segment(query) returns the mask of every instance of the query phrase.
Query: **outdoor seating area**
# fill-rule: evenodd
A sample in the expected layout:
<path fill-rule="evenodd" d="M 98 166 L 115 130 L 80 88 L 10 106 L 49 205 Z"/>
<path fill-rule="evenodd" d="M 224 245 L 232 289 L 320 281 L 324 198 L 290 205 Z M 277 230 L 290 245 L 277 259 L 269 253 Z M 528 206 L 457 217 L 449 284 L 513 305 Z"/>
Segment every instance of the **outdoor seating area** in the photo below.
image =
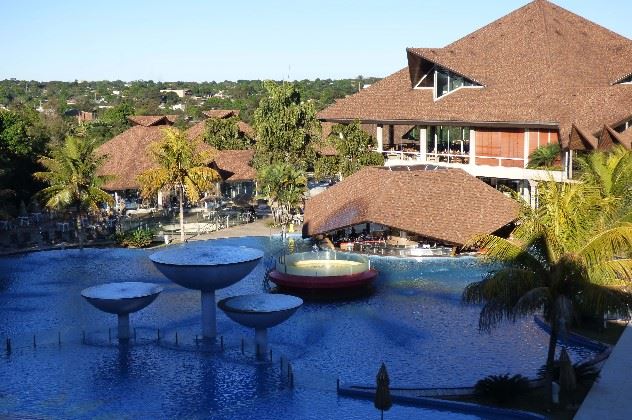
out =
<path fill-rule="evenodd" d="M 0 220 L 0 250 L 8 251 L 23 248 L 44 248 L 63 243 L 77 243 L 76 222 L 69 214 L 46 211 L 31 213 L 27 216 L 19 216 L 13 219 Z M 107 242 L 116 231 L 117 219 L 114 215 L 104 212 L 86 217 L 82 217 L 82 223 L 86 239 L 92 242 Z"/>

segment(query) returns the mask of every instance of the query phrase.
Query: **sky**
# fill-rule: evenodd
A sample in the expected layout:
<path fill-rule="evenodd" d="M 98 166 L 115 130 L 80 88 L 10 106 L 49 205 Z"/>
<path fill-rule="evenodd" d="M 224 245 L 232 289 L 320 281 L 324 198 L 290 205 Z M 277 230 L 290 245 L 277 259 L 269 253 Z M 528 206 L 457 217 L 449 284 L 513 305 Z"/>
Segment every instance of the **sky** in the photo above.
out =
<path fill-rule="evenodd" d="M 98 1 L 0 0 L 0 79 L 13 78 L 25 80 L 102 80 L 215 81 L 249 79 L 302 79 L 351 78 L 359 75 L 383 77 L 406 66 L 405 47 L 442 47 L 525 4 L 527 0 L 416 0 L 347 0 L 241 0 L 225 1 L 181 0 L 177 1 L 113 0 Z M 629 20 L 632 10 L 631 0 L 555 0 L 557 4 L 631 39 L 632 27 Z"/>

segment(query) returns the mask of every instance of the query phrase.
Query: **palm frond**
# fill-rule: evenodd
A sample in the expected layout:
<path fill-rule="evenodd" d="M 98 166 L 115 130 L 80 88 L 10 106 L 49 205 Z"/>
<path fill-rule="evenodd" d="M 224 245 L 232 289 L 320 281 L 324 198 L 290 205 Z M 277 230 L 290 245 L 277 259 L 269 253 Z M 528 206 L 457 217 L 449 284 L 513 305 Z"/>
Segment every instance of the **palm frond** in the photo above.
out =
<path fill-rule="evenodd" d="M 530 315 L 537 311 L 550 305 L 552 300 L 551 290 L 547 287 L 537 287 L 528 291 L 520 297 L 512 309 L 512 314 L 514 318 Z"/>
<path fill-rule="evenodd" d="M 599 232 L 591 238 L 579 249 L 577 253 L 585 262 L 585 266 L 595 266 L 614 259 L 614 258 L 628 254 L 632 252 L 632 223 L 623 223 L 618 226 L 605 230 Z"/>
<path fill-rule="evenodd" d="M 574 298 L 575 305 L 584 313 L 591 314 L 595 316 L 602 317 L 607 313 L 616 314 L 623 317 L 628 316 L 632 307 L 632 295 L 629 289 L 618 287 L 610 287 L 588 283 L 582 289 Z"/>
<path fill-rule="evenodd" d="M 509 263 L 514 266 L 518 267 L 527 268 L 535 272 L 541 272 L 543 268 L 541 262 L 533 255 L 529 253 L 524 243 L 518 243 L 511 240 L 492 235 L 478 235 L 473 238 L 464 245 L 466 247 L 480 248 L 484 253 L 483 258 L 490 262 Z"/>

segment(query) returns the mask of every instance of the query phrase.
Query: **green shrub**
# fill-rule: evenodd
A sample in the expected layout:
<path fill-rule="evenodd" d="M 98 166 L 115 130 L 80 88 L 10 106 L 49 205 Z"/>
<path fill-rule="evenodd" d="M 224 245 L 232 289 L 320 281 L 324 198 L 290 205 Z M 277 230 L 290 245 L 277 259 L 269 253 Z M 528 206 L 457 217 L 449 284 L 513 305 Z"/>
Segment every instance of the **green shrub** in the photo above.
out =
<path fill-rule="evenodd" d="M 493 400 L 500 404 L 508 402 L 516 397 L 525 393 L 529 390 L 529 384 L 527 378 L 519 374 L 511 376 L 508 373 L 503 375 L 491 375 L 477 382 L 475 386 L 475 393 L 481 397 Z"/>
<path fill-rule="evenodd" d="M 121 245 L 126 247 L 137 248 L 141 248 L 149 246 L 152 243 L 155 232 L 153 230 L 149 229 L 138 228 L 138 229 L 125 232 L 115 234 L 115 238 L 117 242 Z"/>

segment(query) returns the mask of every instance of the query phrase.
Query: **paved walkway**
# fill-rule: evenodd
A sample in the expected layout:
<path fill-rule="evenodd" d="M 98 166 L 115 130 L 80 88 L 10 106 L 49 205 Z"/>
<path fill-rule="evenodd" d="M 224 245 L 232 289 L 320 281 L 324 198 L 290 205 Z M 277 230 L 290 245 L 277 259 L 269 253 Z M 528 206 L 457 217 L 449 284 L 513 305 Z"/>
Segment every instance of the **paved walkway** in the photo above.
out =
<path fill-rule="evenodd" d="M 270 225 L 271 219 L 259 219 L 254 222 L 236 226 L 220 230 L 205 234 L 201 234 L 197 236 L 190 238 L 189 241 L 205 240 L 212 239 L 237 237 L 248 236 L 270 236 L 274 234 L 280 234 L 281 229 L 268 226 Z M 300 228 L 298 228 L 297 232 L 300 232 Z"/>
<path fill-rule="evenodd" d="M 601 375 L 598 382 L 594 384 L 574 418 L 576 420 L 589 420 L 601 418 L 611 420 L 627 420 L 632 418 L 632 399 L 630 395 L 632 388 L 632 325 L 628 324 L 601 371 Z"/>

